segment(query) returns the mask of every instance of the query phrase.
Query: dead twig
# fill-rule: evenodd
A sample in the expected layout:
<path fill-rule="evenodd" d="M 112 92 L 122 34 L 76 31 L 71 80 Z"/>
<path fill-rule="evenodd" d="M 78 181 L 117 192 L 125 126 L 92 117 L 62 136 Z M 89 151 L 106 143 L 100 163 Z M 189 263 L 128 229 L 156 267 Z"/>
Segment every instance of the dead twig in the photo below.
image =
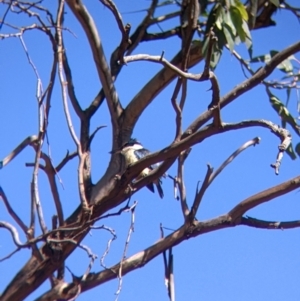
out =
<path fill-rule="evenodd" d="M 62 91 L 62 95 L 64 110 L 68 126 L 69 131 L 73 140 L 76 145 L 79 158 L 78 179 L 80 198 L 83 210 L 88 210 L 88 200 L 87 202 L 83 175 L 83 170 L 86 154 L 82 152 L 81 145 L 79 140 L 76 134 L 74 129 L 69 111 L 67 97 L 67 93 L 66 88 L 68 84 L 64 77 L 63 72 L 63 62 L 64 58 L 63 53 L 64 52 L 62 36 L 62 32 L 61 28 L 64 9 L 64 1 L 62 0 L 60 3 L 58 12 L 57 17 L 57 43 L 58 51 L 57 49 L 58 57 L 58 69 L 60 82 Z"/>
<path fill-rule="evenodd" d="M 126 259 L 126 255 L 130 240 L 131 236 L 131 235 L 134 231 L 135 215 L 135 209 L 138 203 L 136 202 L 138 201 L 134 201 L 133 205 L 127 210 L 129 211 L 130 209 L 131 215 L 131 221 L 130 226 L 125 244 L 124 250 L 123 253 L 122 258 L 118 272 L 118 278 L 119 282 L 117 292 L 114 294 L 116 294 L 116 298 L 115 301 L 117 301 L 121 291 L 122 287 L 123 276 L 122 273 L 122 262 Z"/>
<path fill-rule="evenodd" d="M 10 215 L 20 227 L 23 231 L 26 236 L 28 235 L 28 228 L 17 214 L 10 205 L 10 202 L 9 202 L 5 193 L 2 187 L 0 185 L 0 196 L 2 199 L 7 210 Z"/>

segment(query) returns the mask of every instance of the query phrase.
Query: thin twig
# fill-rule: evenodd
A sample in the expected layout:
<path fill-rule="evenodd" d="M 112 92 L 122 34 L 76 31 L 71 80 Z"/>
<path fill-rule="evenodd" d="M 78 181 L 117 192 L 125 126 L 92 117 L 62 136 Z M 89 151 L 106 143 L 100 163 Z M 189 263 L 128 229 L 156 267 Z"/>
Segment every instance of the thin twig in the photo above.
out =
<path fill-rule="evenodd" d="M 191 150 L 191 148 L 181 153 L 178 158 L 178 176 L 176 177 L 177 181 L 178 188 L 180 196 L 181 209 L 183 214 L 184 219 L 185 221 L 190 212 L 188 208 L 186 194 L 186 188 L 184 182 L 184 163 L 187 157 Z"/>
<path fill-rule="evenodd" d="M 25 147 L 32 144 L 32 143 L 36 143 L 38 141 L 38 137 L 35 135 L 33 135 L 26 138 L 8 155 L 1 161 L 1 168 L 5 166 L 13 160 Z"/>
<path fill-rule="evenodd" d="M 131 236 L 131 235 L 134 231 L 135 215 L 135 209 L 138 203 L 136 202 L 138 201 L 134 201 L 133 205 L 127 210 L 129 211 L 130 209 L 131 215 L 131 221 L 130 226 L 125 244 L 125 245 L 118 273 L 118 277 L 119 281 L 118 288 L 116 293 L 116 297 L 115 301 L 117 301 L 119 297 L 122 287 L 123 276 L 122 275 L 122 262 L 126 259 L 126 255 L 130 240 Z"/>
<path fill-rule="evenodd" d="M 117 236 L 115 230 L 111 228 L 104 225 L 100 226 L 92 226 L 89 228 L 94 229 L 103 229 L 109 231 L 112 236 L 113 237 L 109 239 L 107 243 L 107 246 L 103 254 L 100 259 L 100 265 L 104 268 L 106 269 L 107 268 L 104 262 L 106 256 L 109 252 L 110 250 L 111 244 L 115 239 L 116 241 Z"/>
<path fill-rule="evenodd" d="M 288 221 L 284 222 L 280 221 L 269 221 L 253 218 L 249 216 L 244 216 L 246 217 L 242 217 L 241 222 L 242 225 L 263 229 L 293 229 L 299 227 L 300 227 L 300 220 L 292 221 Z"/>
<path fill-rule="evenodd" d="M 225 169 L 227 165 L 231 163 L 238 155 L 249 147 L 251 146 L 255 146 L 260 143 L 260 137 L 256 137 L 249 141 L 248 141 L 245 143 L 238 149 L 229 156 L 215 172 L 210 176 L 208 184 L 209 186 L 217 176 Z"/>
<path fill-rule="evenodd" d="M 0 196 L 2 199 L 7 210 L 11 216 L 20 227 L 23 231 L 26 236 L 28 233 L 28 228 L 20 218 L 17 214 L 12 208 L 2 187 L 0 185 Z"/>
<path fill-rule="evenodd" d="M 197 187 L 196 192 L 193 204 L 188 217 L 186 220 L 187 222 L 192 223 L 194 220 L 198 211 L 198 209 L 199 207 L 205 192 L 208 186 L 209 180 L 210 177 L 213 171 L 213 169 L 208 163 L 207 168 L 207 170 L 205 178 L 201 186 L 200 190 L 198 190 L 198 184 Z"/>
<path fill-rule="evenodd" d="M 182 111 L 180 107 L 177 102 L 177 98 L 181 87 L 182 85 L 182 79 L 180 78 L 178 78 L 176 85 L 174 89 L 173 94 L 171 98 L 171 102 L 173 107 L 176 114 L 176 129 L 175 138 L 174 140 L 176 141 L 180 139 L 182 132 Z"/>
<path fill-rule="evenodd" d="M 36 150 L 35 163 L 33 171 L 31 186 L 31 194 L 32 202 L 31 209 L 30 232 L 34 236 L 34 212 L 36 208 L 38 216 L 40 226 L 44 234 L 48 231 L 44 220 L 42 208 L 40 201 L 39 193 L 38 188 L 38 180 L 39 162 L 45 133 L 46 129 L 44 127 L 45 123 L 44 121 L 43 104 L 43 100 L 45 93 L 43 96 L 43 91 L 42 82 L 37 69 L 30 56 L 22 36 L 22 34 L 19 38 L 23 47 L 29 63 L 31 66 L 36 76 L 37 80 L 37 95 L 36 95 L 38 103 L 38 113 L 39 133 L 35 149 Z"/>
<path fill-rule="evenodd" d="M 57 16 L 57 27 L 58 51 L 57 49 L 58 55 L 58 69 L 61 87 L 62 89 L 62 95 L 64 110 L 68 126 L 69 131 L 73 140 L 77 147 L 77 151 L 79 156 L 78 181 L 79 185 L 80 198 L 83 210 L 88 210 L 88 202 L 86 198 L 85 187 L 83 177 L 83 170 L 86 154 L 82 152 L 81 145 L 79 140 L 76 134 L 74 129 L 69 111 L 67 98 L 67 94 L 66 87 L 68 84 L 65 79 L 63 73 L 63 54 L 64 50 L 63 47 L 62 32 L 61 28 L 64 10 L 64 0 L 61 0 L 60 3 Z"/>
<path fill-rule="evenodd" d="M 90 136 L 88 143 L 88 147 L 87 148 L 89 149 L 93 139 L 94 139 L 95 136 L 98 131 L 103 128 L 108 127 L 105 125 L 101 126 L 98 126 Z"/>
<path fill-rule="evenodd" d="M 76 151 L 71 153 L 70 154 L 68 150 L 67 153 L 63 160 L 55 167 L 55 169 L 58 173 L 67 163 L 78 155 L 78 152 Z"/>

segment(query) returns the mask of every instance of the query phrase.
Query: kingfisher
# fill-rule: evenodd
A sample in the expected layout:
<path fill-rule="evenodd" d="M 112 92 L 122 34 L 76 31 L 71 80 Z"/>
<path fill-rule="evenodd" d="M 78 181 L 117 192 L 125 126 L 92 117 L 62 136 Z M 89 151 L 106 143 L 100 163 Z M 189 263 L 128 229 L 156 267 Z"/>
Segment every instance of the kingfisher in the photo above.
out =
<path fill-rule="evenodd" d="M 124 156 L 125 160 L 126 167 L 129 165 L 134 163 L 141 159 L 150 154 L 150 151 L 144 148 L 140 142 L 133 138 L 130 138 L 128 142 L 123 145 L 120 151 L 120 153 Z M 154 184 L 156 185 L 160 198 L 163 198 L 164 194 L 161 186 L 162 182 L 160 178 L 159 178 L 150 183 L 147 186 L 147 188 L 154 193 L 155 192 L 154 188 Z M 156 163 L 146 168 L 141 172 L 137 178 L 138 179 L 139 179 L 146 176 L 153 170 L 159 167 L 160 163 Z"/>

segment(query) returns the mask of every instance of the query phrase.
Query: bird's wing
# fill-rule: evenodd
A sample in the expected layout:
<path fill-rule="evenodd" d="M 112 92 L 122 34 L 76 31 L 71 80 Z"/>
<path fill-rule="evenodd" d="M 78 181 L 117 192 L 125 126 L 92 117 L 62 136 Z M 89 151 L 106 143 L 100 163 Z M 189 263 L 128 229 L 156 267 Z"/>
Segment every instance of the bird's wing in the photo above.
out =
<path fill-rule="evenodd" d="M 138 159 L 139 160 L 150 154 L 150 151 L 144 148 L 137 150 L 134 151 L 134 153 Z M 152 170 L 156 169 L 157 168 L 161 165 L 161 162 L 157 163 L 156 163 L 149 166 L 149 169 Z M 166 177 L 165 174 L 162 176 Z"/>
<path fill-rule="evenodd" d="M 160 163 L 154 163 L 156 164 L 152 164 L 149 168 L 152 170 L 156 169 L 162 164 Z"/>
<path fill-rule="evenodd" d="M 150 155 L 150 151 L 146 149 L 142 148 L 143 149 L 135 150 L 134 152 L 135 156 L 139 159 L 141 159 L 148 155 L 149 153 Z"/>
<path fill-rule="evenodd" d="M 153 183 L 149 183 L 146 187 L 152 192 L 154 193 L 155 192 Z"/>

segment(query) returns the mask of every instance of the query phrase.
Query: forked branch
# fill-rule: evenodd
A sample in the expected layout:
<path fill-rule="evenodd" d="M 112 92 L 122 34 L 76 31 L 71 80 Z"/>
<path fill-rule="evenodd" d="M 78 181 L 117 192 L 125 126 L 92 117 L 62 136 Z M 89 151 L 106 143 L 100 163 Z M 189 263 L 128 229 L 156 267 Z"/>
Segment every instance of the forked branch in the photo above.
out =
<path fill-rule="evenodd" d="M 208 220 L 200 222 L 195 220 L 192 225 L 188 227 L 184 225 L 169 235 L 163 238 L 148 248 L 139 252 L 122 262 L 122 274 L 124 275 L 134 270 L 143 266 L 160 254 L 167 250 L 192 237 L 196 237 L 200 235 L 221 229 L 233 227 L 241 225 L 250 225 L 242 216 L 246 211 L 274 198 L 299 188 L 300 186 L 300 176 L 299 176 L 286 182 L 270 188 L 251 197 L 241 202 L 227 214 Z M 120 267 L 120 262 L 109 269 L 94 274 L 90 274 L 85 281 L 82 282 L 82 291 L 86 291 L 117 277 L 117 272 Z M 270 229 L 284 229 L 284 226 L 296 228 L 300 227 L 300 222 L 298 221 L 280 223 L 281 227 L 270 227 Z"/>

